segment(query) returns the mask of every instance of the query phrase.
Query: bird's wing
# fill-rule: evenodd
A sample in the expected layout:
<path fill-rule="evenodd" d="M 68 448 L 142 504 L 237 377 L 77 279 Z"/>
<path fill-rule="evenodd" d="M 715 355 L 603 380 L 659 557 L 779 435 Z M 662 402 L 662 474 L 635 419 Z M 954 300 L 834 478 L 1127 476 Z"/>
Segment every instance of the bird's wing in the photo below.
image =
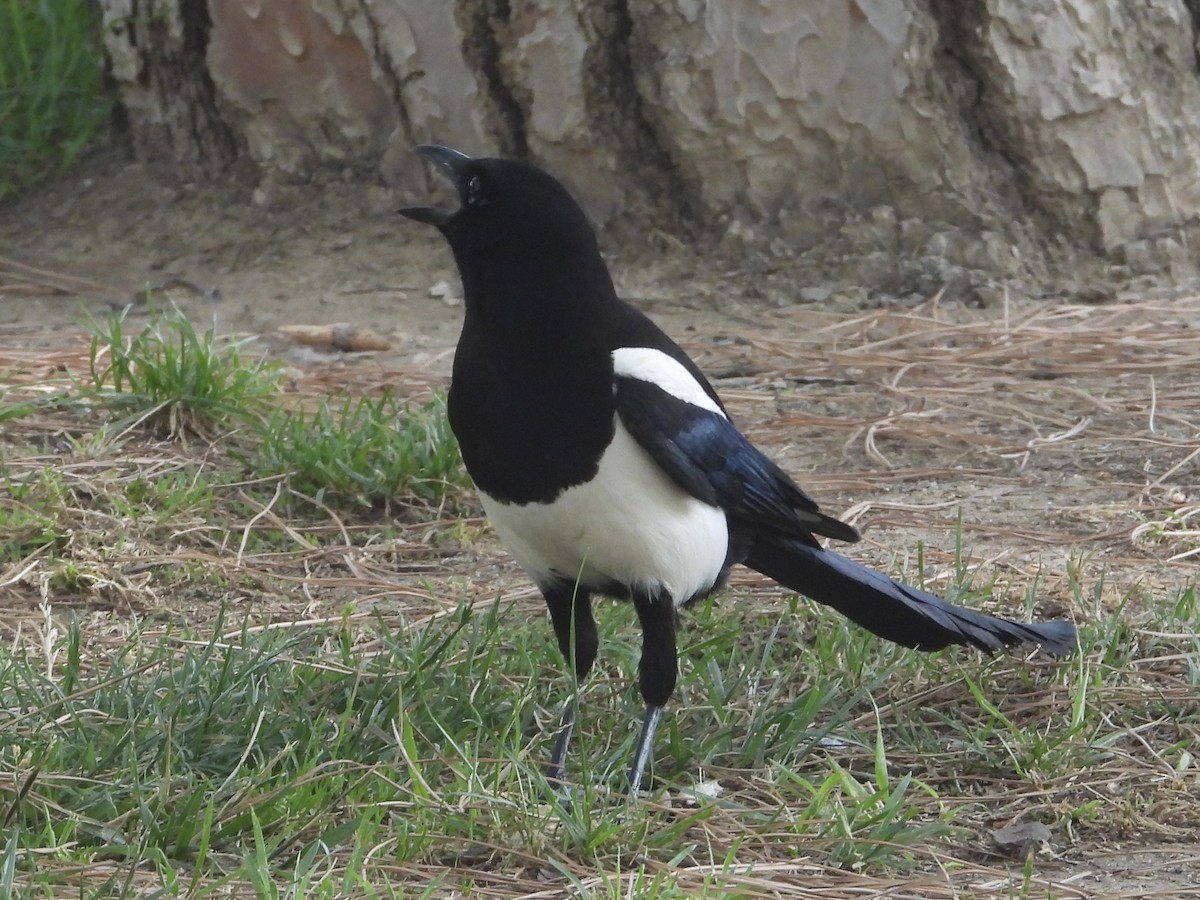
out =
<path fill-rule="evenodd" d="M 725 510 L 731 519 L 744 523 L 753 531 L 771 530 L 799 538 L 814 533 L 854 543 L 860 535 L 850 526 L 820 512 L 818 505 L 773 462 L 751 445 L 715 404 L 703 401 L 699 393 L 693 397 L 703 405 L 681 397 L 680 385 L 670 382 L 661 384 L 644 378 L 623 376 L 619 366 L 615 378 L 616 413 L 626 430 L 676 484 L 696 498 Z"/>

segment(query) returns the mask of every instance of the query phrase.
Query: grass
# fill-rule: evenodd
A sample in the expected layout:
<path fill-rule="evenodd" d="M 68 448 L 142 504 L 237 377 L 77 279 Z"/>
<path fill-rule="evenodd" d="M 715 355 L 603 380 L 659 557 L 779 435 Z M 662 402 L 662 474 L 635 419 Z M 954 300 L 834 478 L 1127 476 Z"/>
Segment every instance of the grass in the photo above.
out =
<path fill-rule="evenodd" d="M 46 565 L 52 586 L 82 590 L 102 585 L 118 593 L 130 587 L 109 564 L 114 553 L 138 553 L 147 542 L 178 548 L 198 539 L 202 552 L 223 552 L 230 544 L 226 521 L 245 521 L 238 552 L 276 540 L 288 531 L 272 508 L 281 497 L 294 501 L 299 514 L 335 515 L 340 508 L 359 513 L 365 503 L 396 512 L 437 508 L 465 484 L 455 441 L 444 421 L 444 403 L 438 398 L 412 409 L 386 394 L 322 404 L 311 415 L 296 407 L 283 391 L 279 367 L 244 354 L 238 341 L 197 329 L 173 309 L 132 330 L 120 314 L 92 323 L 86 372 L 59 388 L 0 405 L 0 418 L 15 428 L 41 416 L 61 416 L 69 423 L 56 442 L 72 456 L 69 465 L 24 465 L 17 471 L 0 460 L 0 566 Z M 187 566 L 166 566 L 159 576 L 167 582 L 194 577 Z M 252 526 L 261 522 L 278 526 L 261 533 Z M 159 461 L 146 469 L 149 455 Z M 332 538 L 344 537 L 344 526 Z"/>
<path fill-rule="evenodd" d="M 189 433 L 204 436 L 229 425 L 234 420 L 252 421 L 265 410 L 267 401 L 278 392 L 279 368 L 263 361 L 247 362 L 236 342 L 216 339 L 215 325 L 200 333 L 181 313 L 173 310 L 154 316 L 144 328 L 127 334 L 125 314 L 112 314 L 93 324 L 87 393 L 110 411 L 130 413 L 121 427 L 144 424 L 166 437 L 181 437 Z"/>
<path fill-rule="evenodd" d="M 268 629 L 220 618 L 202 631 L 133 624 L 128 633 L 95 632 L 77 616 L 57 617 L 48 606 L 24 640 L 0 652 L 0 707 L 9 712 L 0 766 L 9 836 L 0 871 L 27 896 L 53 896 L 65 884 L 84 883 L 90 896 L 131 895 L 134 888 L 204 896 L 238 887 L 273 896 L 406 896 L 412 874 L 452 866 L 430 890 L 491 890 L 493 868 L 521 872 L 534 859 L 564 886 L 606 873 L 599 895 L 624 896 L 631 878 L 651 885 L 667 871 L 704 872 L 721 896 L 755 867 L 790 857 L 880 877 L 915 871 L 954 853 L 987 860 L 987 847 L 971 845 L 997 816 L 1044 821 L 1062 834 L 1139 821 L 1184 786 L 1187 738 L 1200 723 L 1195 684 L 1166 677 L 1172 666 L 1154 662 L 1176 646 L 1150 638 L 1142 663 L 1116 669 L 1083 659 L 1059 663 L 904 653 L 874 642 L 864 656 L 865 681 L 830 679 L 822 660 L 864 654 L 862 635 L 831 615 L 799 603 L 791 616 L 710 603 L 688 618 L 682 686 L 655 756 L 656 791 L 630 806 L 619 791 L 640 708 L 628 677 L 639 646 L 627 607 L 602 608 L 606 669 L 585 689 L 569 802 L 556 801 L 539 768 L 549 746 L 545 729 L 569 687 L 545 622 L 499 600 L 480 609 L 464 602 L 433 617 L 353 615 Z M 1183 632 L 1196 626 L 1183 603 L 1143 625 L 1143 634 Z M 1132 782 L 1140 774 L 1148 781 L 1132 796 L 1106 790 L 1107 783 Z M 1085 632 L 1085 645 L 1104 645 L 1110 621 Z"/>
<path fill-rule="evenodd" d="M 444 493 L 447 484 L 463 485 L 463 475 L 457 447 L 446 420 L 445 403 L 440 397 L 420 409 L 412 409 L 388 392 L 376 397 L 347 398 L 335 406 L 324 400 L 311 412 L 278 410 L 263 431 L 254 468 L 266 473 L 289 474 L 292 488 L 322 504 L 329 496 L 366 507 L 383 507 L 399 496 L 413 496 L 433 502 Z"/>
<path fill-rule="evenodd" d="M 98 42 L 99 22 L 94 6 L 86 0 L 0 0 L 0 201 L 69 163 L 84 149 L 108 110 L 102 92 L 103 73 Z"/>
<path fill-rule="evenodd" d="M 7 610 L 0 654 L 0 895 L 24 898 L 170 896 L 356 897 L 541 896 L 629 897 L 1082 896 L 1067 877 L 1079 847 L 1104 848 L 1132 837 L 1189 841 L 1196 777 L 1193 746 L 1200 728 L 1200 645 L 1195 581 L 1112 590 L 1082 558 L 1069 570 L 1064 603 L 1083 622 L 1080 655 L 1061 661 L 955 650 L 926 656 L 883 643 L 813 603 L 739 585 L 686 613 L 681 638 L 682 678 L 657 742 L 651 791 L 631 803 L 620 789 L 642 710 L 634 682 L 641 641 L 627 605 L 598 605 L 603 650 L 593 678 L 579 688 L 580 717 L 566 795 L 553 792 L 541 772 L 560 707 L 574 695 L 539 599 L 478 545 L 479 520 L 442 511 L 468 504 L 438 401 L 411 407 L 385 394 L 299 403 L 249 351 L 169 313 L 138 330 L 119 319 L 96 324 L 83 372 L 6 398 L 0 486 L 0 594 Z M 1046 591 L 1036 577 L 1010 590 L 976 577 L 961 521 L 955 555 L 937 589 L 968 605 L 1032 611 Z M 1001 824 L 1043 822 L 1053 833 L 1053 852 L 1009 855 L 988 837 Z M 903 573 L 919 584 L 934 570 L 919 551 Z"/>

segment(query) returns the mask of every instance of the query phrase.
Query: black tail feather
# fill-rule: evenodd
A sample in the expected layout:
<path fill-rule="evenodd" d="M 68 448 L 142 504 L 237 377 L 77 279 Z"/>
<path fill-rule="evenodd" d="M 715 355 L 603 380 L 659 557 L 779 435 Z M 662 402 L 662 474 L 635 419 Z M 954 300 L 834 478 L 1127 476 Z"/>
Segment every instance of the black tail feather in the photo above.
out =
<path fill-rule="evenodd" d="M 954 606 L 931 594 L 896 582 L 837 553 L 796 541 L 782 541 L 768 538 L 758 540 L 743 564 L 795 591 L 832 608 L 877 635 L 907 647 L 925 651 L 939 650 L 951 644 L 970 644 L 990 653 L 1015 644 L 1040 644 L 1044 650 L 1058 657 L 1071 653 L 1077 646 L 1076 626 L 1066 621 L 1024 624 Z"/>

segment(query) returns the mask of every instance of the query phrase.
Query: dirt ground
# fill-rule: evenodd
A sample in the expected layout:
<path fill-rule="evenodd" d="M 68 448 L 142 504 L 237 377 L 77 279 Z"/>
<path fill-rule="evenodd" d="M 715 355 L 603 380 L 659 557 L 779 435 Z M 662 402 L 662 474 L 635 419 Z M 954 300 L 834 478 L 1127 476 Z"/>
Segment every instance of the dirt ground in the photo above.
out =
<path fill-rule="evenodd" d="M 957 521 L 961 518 L 965 556 L 1019 605 L 1025 588 L 1037 582 L 1037 614 L 1088 620 L 1108 614 L 1133 587 L 1175 591 L 1200 572 L 1195 512 L 1200 500 L 1200 298 L 1127 296 L 1103 305 L 1009 295 L 982 309 L 947 294 L 893 303 L 847 285 L 801 299 L 802 287 L 829 280 L 785 260 L 732 255 L 699 258 L 664 235 L 650 235 L 644 247 L 608 247 L 617 287 L 677 337 L 713 378 L 737 420 L 831 511 L 846 513 L 865 533 L 853 555 L 890 569 L 909 565 L 919 541 L 933 582 L 952 579 Z M 325 377 L 342 384 L 392 384 L 415 393 L 446 383 L 462 313 L 449 254 L 435 234 L 394 214 L 397 203 L 384 189 L 349 183 L 251 193 L 239 184 L 173 184 L 169 173 L 99 156 L 57 182 L 0 209 L 0 348 L 35 365 L 38 349 L 77 339 L 82 314 L 134 303 L 131 315 L 143 315 L 146 288 L 166 284 L 156 299 L 170 298 L 198 322 L 251 336 L 292 365 L 298 378 Z M 1080 889 L 1117 882 L 1160 892 L 1200 874 L 1200 842 L 1173 843 L 1167 868 L 1159 845 L 1110 847 L 1108 857 L 1059 859 L 1059 872 Z M 305 346 L 279 335 L 279 325 L 343 323 L 371 329 L 390 342 L 388 351 L 358 354 Z M 479 548 L 474 565 L 484 593 L 487 572 L 512 569 L 495 546 Z"/>

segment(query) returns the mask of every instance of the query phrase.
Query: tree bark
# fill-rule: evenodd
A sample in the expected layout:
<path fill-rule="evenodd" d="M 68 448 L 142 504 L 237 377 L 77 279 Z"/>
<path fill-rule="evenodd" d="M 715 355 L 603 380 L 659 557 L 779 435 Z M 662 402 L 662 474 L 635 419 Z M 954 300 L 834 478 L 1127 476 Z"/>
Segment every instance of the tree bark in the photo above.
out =
<path fill-rule="evenodd" d="M 207 7 L 203 2 L 182 3 L 175 0 L 103 0 L 106 43 L 111 71 L 120 89 L 121 109 L 133 140 L 136 154 L 145 158 L 166 158 L 181 165 L 183 169 L 212 173 L 245 155 L 245 145 L 221 108 L 220 97 L 205 61 L 211 24 Z"/>
<path fill-rule="evenodd" d="M 528 157 L 562 176 L 601 227 L 682 229 L 695 237 L 792 253 L 823 247 L 829 259 L 850 248 L 864 280 L 895 269 L 894 259 L 931 253 L 958 267 L 1006 275 L 1036 271 L 1061 250 L 1086 253 L 1142 271 L 1193 274 L 1188 242 L 1200 211 L 1200 79 L 1196 76 L 1196 0 L 812 0 L 791 3 L 751 0 L 104 0 L 108 50 L 137 153 L 211 171 L 245 160 L 266 178 L 306 179 L 328 167 L 380 178 L 415 198 L 427 190 L 424 171 L 407 149 L 418 142 L 445 142 L 471 153 Z"/>

